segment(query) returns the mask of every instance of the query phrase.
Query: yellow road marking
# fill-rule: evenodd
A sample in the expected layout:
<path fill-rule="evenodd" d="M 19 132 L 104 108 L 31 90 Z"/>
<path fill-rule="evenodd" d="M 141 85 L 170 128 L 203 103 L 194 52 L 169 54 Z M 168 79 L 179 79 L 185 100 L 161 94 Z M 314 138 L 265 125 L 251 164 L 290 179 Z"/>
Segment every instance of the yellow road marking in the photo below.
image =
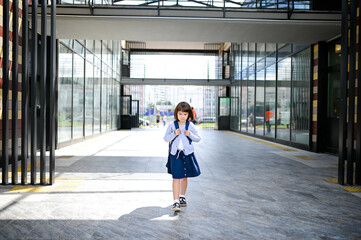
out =
<path fill-rule="evenodd" d="M 295 151 L 297 150 L 292 149 L 282 146 L 261 140 L 252 138 L 247 136 L 232 132 L 228 131 L 225 132 L 236 136 L 242 137 L 253 141 L 259 142 L 270 146 L 271 146 L 287 151 Z"/>
<path fill-rule="evenodd" d="M 324 180 L 331 183 L 337 183 L 338 181 L 338 179 L 336 178 L 325 178 Z"/>
<path fill-rule="evenodd" d="M 21 186 L 15 187 L 8 191 L 10 193 L 15 193 L 34 192 L 48 193 L 53 192 L 72 192 L 86 179 L 78 178 L 71 179 L 63 178 L 55 178 L 56 182 L 54 185 L 48 186 Z"/>
<path fill-rule="evenodd" d="M 343 189 L 349 192 L 361 192 L 361 187 L 343 187 Z"/>
<path fill-rule="evenodd" d="M 62 156 L 56 157 L 56 159 L 65 159 L 70 158 L 75 156 L 73 155 L 66 155 Z"/>
<path fill-rule="evenodd" d="M 302 159 L 305 160 L 317 160 L 314 158 L 309 157 L 305 156 L 298 155 L 294 156 Z"/>

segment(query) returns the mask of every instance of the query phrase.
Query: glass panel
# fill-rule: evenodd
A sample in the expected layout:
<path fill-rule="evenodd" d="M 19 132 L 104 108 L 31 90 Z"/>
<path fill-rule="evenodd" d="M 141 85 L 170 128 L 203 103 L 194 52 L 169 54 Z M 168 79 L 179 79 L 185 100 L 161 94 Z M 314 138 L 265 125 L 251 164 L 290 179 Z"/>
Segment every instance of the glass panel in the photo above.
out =
<path fill-rule="evenodd" d="M 101 106 L 101 101 L 100 103 L 101 97 L 101 78 L 100 69 L 96 67 L 94 67 L 94 134 L 99 133 L 100 131 L 100 126 Z"/>
<path fill-rule="evenodd" d="M 85 75 L 86 73 L 85 84 L 85 136 L 89 136 L 93 134 L 93 99 L 94 101 L 93 94 L 93 64 L 86 62 L 86 70 Z"/>
<path fill-rule="evenodd" d="M 77 54 L 74 54 L 74 67 L 73 65 L 74 70 L 73 91 L 73 139 L 79 138 L 84 136 L 83 132 L 84 116 L 83 118 L 84 110 L 83 112 L 84 104 L 84 59 Z"/>
<path fill-rule="evenodd" d="M 76 40 L 75 42 L 74 40 L 74 51 L 83 57 L 84 57 L 85 50 L 83 46 Z"/>
<path fill-rule="evenodd" d="M 95 49 L 93 48 L 95 47 L 94 40 L 86 40 L 86 46 L 87 50 L 92 51 L 90 52 L 94 52 Z"/>
<path fill-rule="evenodd" d="M 107 102 L 107 116 L 106 121 L 107 119 L 107 124 L 106 128 L 107 130 L 111 129 L 111 109 L 111 97 L 113 89 L 113 80 L 110 75 L 108 75 L 107 88 L 107 96 L 106 94 Z"/>
<path fill-rule="evenodd" d="M 275 110 L 276 94 L 276 90 L 275 86 L 276 81 L 272 81 L 266 81 L 265 103 L 265 136 L 271 137 L 274 138 L 275 136 Z"/>
<path fill-rule="evenodd" d="M 264 107 L 264 80 L 257 80 L 256 83 L 256 102 L 255 117 L 254 122 L 256 129 L 256 134 L 259 135 L 263 135 L 264 131 L 264 114 L 265 116 Z"/>
<path fill-rule="evenodd" d="M 291 90 L 290 92 L 291 82 L 291 58 L 286 58 L 279 62 L 278 69 L 278 85 L 277 92 L 278 90 L 277 109 L 276 123 L 277 125 L 277 139 L 281 139 L 289 141 L 290 139 L 290 98 Z"/>
<path fill-rule="evenodd" d="M 219 116 L 229 116 L 230 114 L 230 98 L 226 97 L 221 97 L 220 100 L 220 105 L 219 107 L 220 111 Z"/>
<path fill-rule="evenodd" d="M 252 133 L 254 133 L 254 102 L 255 90 L 254 81 L 247 81 L 249 82 L 247 94 L 248 105 L 247 106 L 247 124 L 248 122 L 247 128 L 247 132 Z"/>
<path fill-rule="evenodd" d="M 282 46 L 282 44 L 279 44 L 278 47 L 279 47 L 278 54 L 278 60 L 282 60 L 282 59 L 291 55 L 292 53 L 292 46 L 291 44 L 287 44 Z"/>
<path fill-rule="evenodd" d="M 107 127 L 107 116 L 108 110 L 107 112 L 108 107 L 108 103 L 107 99 L 108 99 L 107 95 L 108 89 L 108 76 L 103 70 L 102 81 L 102 87 L 101 106 L 101 131 L 104 132 L 106 131 Z"/>
<path fill-rule="evenodd" d="M 86 0 L 74 0 L 74 4 L 80 4 L 78 5 L 82 4 L 86 4 Z"/>
<path fill-rule="evenodd" d="M 310 60 L 311 58 L 310 49 L 307 49 L 292 57 L 292 99 L 292 106 L 291 137 L 291 141 L 307 145 L 309 144 L 309 125 L 310 87 Z"/>
<path fill-rule="evenodd" d="M 239 119 L 239 87 L 237 86 L 233 87 L 231 87 L 231 114 L 230 125 L 231 129 L 238 131 L 240 130 Z"/>
<path fill-rule="evenodd" d="M 122 96 L 122 107 L 123 107 L 122 111 L 122 115 L 126 115 L 131 114 L 131 100 L 129 96 Z"/>
<path fill-rule="evenodd" d="M 241 108 L 241 131 L 247 131 L 247 97 L 247 85 L 246 81 L 243 80 L 242 83 L 242 89 L 241 87 L 242 94 L 241 99 L 242 97 Z"/>
<path fill-rule="evenodd" d="M 119 84 L 120 86 L 119 82 L 113 80 L 113 93 L 110 97 L 111 101 L 111 107 L 112 117 L 111 128 L 114 129 L 118 127 L 119 115 L 119 93 Z"/>
<path fill-rule="evenodd" d="M 205 55 L 196 53 L 172 53 L 174 54 L 158 52 L 159 53 L 149 53 L 145 54 L 135 53 L 131 53 L 130 58 L 130 78 L 162 78 L 185 79 L 218 79 L 216 72 L 216 63 L 219 57 L 215 54 L 209 54 Z"/>
<path fill-rule="evenodd" d="M 72 68 L 73 70 L 72 61 L 73 63 L 72 55 L 72 51 L 67 48 L 61 44 L 59 44 L 59 52 L 58 79 L 59 77 L 58 84 L 58 97 L 62 101 L 58 101 L 58 142 L 60 143 L 66 141 L 71 140 L 71 127 L 72 121 L 71 123 L 72 115 Z"/>

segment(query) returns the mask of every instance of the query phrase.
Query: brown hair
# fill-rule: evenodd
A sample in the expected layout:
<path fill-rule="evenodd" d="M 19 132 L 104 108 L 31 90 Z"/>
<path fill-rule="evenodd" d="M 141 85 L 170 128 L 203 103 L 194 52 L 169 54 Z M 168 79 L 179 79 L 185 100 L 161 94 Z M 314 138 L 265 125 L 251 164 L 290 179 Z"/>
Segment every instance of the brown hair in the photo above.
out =
<path fill-rule="evenodd" d="M 174 117 L 178 122 L 179 120 L 177 115 L 179 111 L 183 112 L 187 112 L 188 114 L 188 119 L 186 120 L 193 119 L 193 114 L 192 110 L 190 106 L 187 102 L 180 102 L 176 107 L 174 113 Z"/>

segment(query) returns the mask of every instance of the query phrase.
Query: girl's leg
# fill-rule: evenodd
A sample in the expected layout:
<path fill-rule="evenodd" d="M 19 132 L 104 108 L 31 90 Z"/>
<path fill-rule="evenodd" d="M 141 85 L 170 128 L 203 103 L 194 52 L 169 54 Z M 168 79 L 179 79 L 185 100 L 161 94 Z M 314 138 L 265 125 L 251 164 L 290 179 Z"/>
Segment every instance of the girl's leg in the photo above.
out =
<path fill-rule="evenodd" d="M 183 195 L 187 194 L 186 193 L 186 191 L 188 183 L 188 178 L 182 178 L 180 182 L 181 186 L 180 194 Z"/>
<path fill-rule="evenodd" d="M 173 187 L 172 185 L 173 192 L 173 196 L 174 200 L 175 200 L 179 199 L 180 185 L 180 179 L 173 179 Z"/>

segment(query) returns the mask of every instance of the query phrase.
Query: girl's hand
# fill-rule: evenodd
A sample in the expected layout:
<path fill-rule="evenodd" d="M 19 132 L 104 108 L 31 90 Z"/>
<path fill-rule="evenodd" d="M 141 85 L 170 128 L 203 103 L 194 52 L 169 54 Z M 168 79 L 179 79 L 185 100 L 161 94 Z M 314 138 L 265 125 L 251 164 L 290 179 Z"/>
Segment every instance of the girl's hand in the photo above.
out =
<path fill-rule="evenodd" d="M 181 130 L 180 129 L 176 129 L 174 132 L 174 133 L 176 136 L 180 134 L 181 132 Z"/>
<path fill-rule="evenodd" d="M 190 136 L 190 131 L 188 130 L 184 130 L 184 131 L 186 135 L 186 136 Z"/>

